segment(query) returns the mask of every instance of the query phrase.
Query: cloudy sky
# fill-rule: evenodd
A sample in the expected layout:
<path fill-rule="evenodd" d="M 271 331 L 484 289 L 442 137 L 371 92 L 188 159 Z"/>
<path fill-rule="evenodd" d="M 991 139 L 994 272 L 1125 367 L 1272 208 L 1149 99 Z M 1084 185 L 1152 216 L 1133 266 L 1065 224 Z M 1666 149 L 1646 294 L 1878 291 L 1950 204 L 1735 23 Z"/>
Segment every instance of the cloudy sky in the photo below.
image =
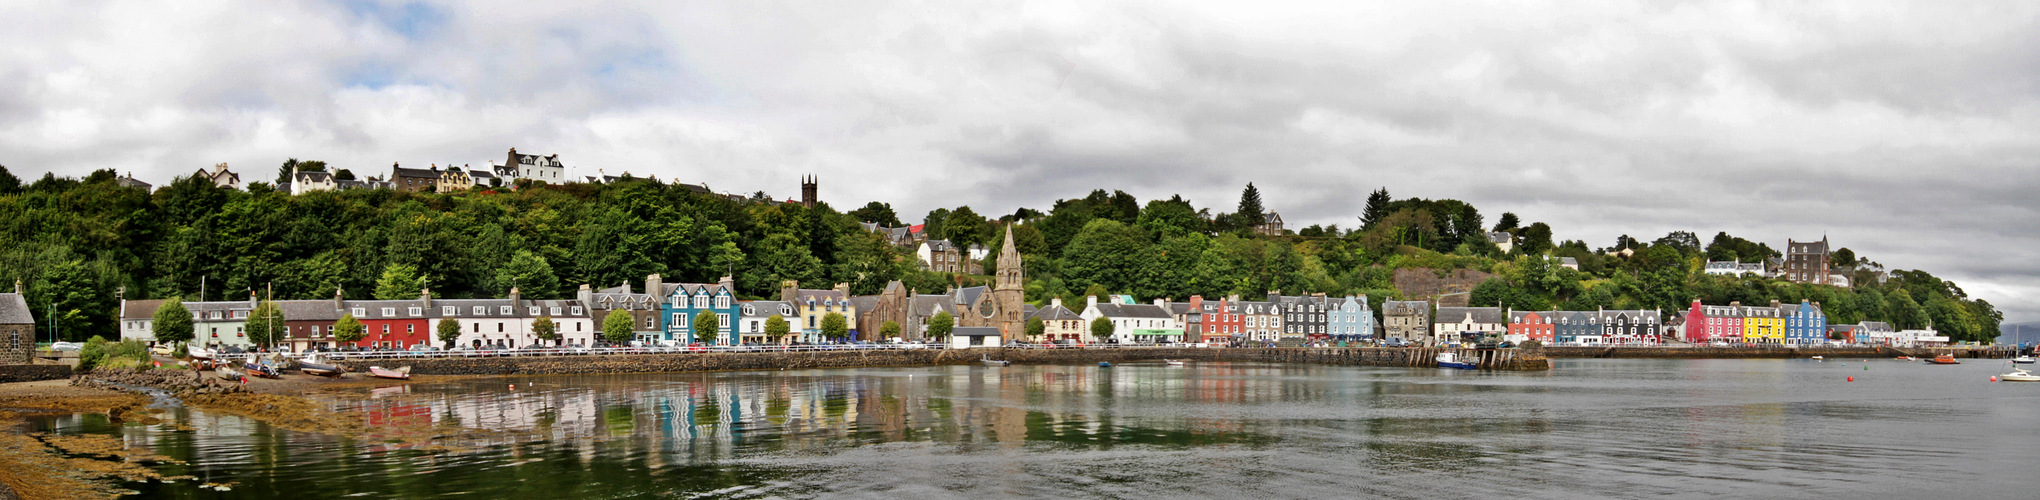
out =
<path fill-rule="evenodd" d="M 221 161 L 265 181 L 286 157 L 323 160 L 359 172 L 383 172 L 388 164 L 480 164 L 504 158 L 506 149 L 561 155 L 576 174 L 602 171 L 709 183 L 715 190 L 796 195 L 799 174 L 819 174 L 823 199 L 842 209 L 885 199 L 911 220 L 940 205 L 1001 214 L 1106 187 L 1153 199 L 1179 193 L 1200 205 L 1228 212 L 1248 181 L 1292 224 L 1354 224 L 1366 191 L 1385 185 L 1397 197 L 1458 198 L 1482 207 L 1490 222 L 1504 210 L 1554 225 L 1560 237 L 1609 246 L 1620 233 L 1651 239 L 1670 231 L 1727 232 L 1783 247 L 1786 238 L 1828 238 L 1893 268 L 1925 268 L 2000 306 L 2014 322 L 2040 319 L 2040 2 L 1434 2 L 1271 4 L 1267 2 L 851 2 L 533 2 L 7 2 L 0 16 L 16 21 L 0 32 L 0 163 L 23 178 L 114 168 L 156 183 Z"/>

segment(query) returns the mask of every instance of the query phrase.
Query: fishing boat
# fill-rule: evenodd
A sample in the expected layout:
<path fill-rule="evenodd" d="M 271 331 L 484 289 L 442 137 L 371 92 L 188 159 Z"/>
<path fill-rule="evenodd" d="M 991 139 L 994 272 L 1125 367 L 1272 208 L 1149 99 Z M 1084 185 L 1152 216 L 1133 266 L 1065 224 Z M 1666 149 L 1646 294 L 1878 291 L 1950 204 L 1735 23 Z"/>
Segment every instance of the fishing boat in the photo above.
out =
<path fill-rule="evenodd" d="M 1436 360 L 1440 368 L 1460 369 L 1469 370 L 1477 369 L 1477 364 L 1464 362 L 1459 360 L 1456 352 L 1442 352 L 1436 356 Z"/>
<path fill-rule="evenodd" d="M 1164 359 L 1164 364 L 1171 366 L 1184 366 L 1187 364 L 1186 360 Z"/>
<path fill-rule="evenodd" d="M 1930 364 L 1948 365 L 1961 364 L 1950 354 L 1940 354 L 1931 359 L 1925 361 L 1925 363 Z"/>
<path fill-rule="evenodd" d="M 2019 364 L 2033 364 L 2035 360 L 2032 356 L 2029 355 L 2025 356 L 2019 356 L 2011 359 L 2012 363 Z"/>
<path fill-rule="evenodd" d="M 394 370 L 386 369 L 379 366 L 371 366 L 368 371 L 369 375 L 374 377 L 387 379 L 406 380 L 410 379 L 410 373 L 411 367 L 407 366 L 401 367 Z"/>
<path fill-rule="evenodd" d="M 247 375 L 258 377 L 275 379 L 280 377 L 279 373 L 273 367 L 255 362 L 249 362 L 243 364 L 243 369 Z"/>
<path fill-rule="evenodd" d="M 1999 375 L 1998 378 L 2001 381 L 2018 382 L 2040 382 L 2040 375 L 2035 375 L 2027 370 L 2014 367 L 2011 372 Z"/>
<path fill-rule="evenodd" d="M 981 362 L 984 366 L 1001 367 L 1010 365 L 1010 360 L 993 360 L 989 359 L 988 355 L 981 355 Z"/>
<path fill-rule="evenodd" d="M 215 370 L 215 376 L 221 379 L 232 381 L 240 381 L 244 376 L 241 372 L 230 367 L 220 367 Z"/>
<path fill-rule="evenodd" d="M 1100 368 L 1111 368 L 1114 366 L 1109 362 L 1100 361 L 1098 364 Z"/>

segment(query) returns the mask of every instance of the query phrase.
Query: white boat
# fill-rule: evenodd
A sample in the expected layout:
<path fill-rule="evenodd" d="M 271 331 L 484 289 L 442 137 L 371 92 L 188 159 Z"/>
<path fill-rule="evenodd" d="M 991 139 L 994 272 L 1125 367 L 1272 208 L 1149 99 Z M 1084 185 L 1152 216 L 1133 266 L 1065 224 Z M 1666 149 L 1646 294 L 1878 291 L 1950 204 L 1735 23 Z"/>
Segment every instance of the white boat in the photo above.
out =
<path fill-rule="evenodd" d="M 1164 359 L 1164 364 L 1171 366 L 1184 366 L 1187 364 L 1186 360 Z"/>
<path fill-rule="evenodd" d="M 2040 375 L 2036 375 L 2026 370 L 2017 368 L 2013 368 L 2012 372 L 1999 375 L 1998 378 L 2001 381 L 2016 382 L 2040 382 Z"/>
<path fill-rule="evenodd" d="M 2018 357 L 2012 358 L 2012 362 L 2016 364 L 2033 364 L 2035 360 L 2032 356 L 2020 356 Z"/>
<path fill-rule="evenodd" d="M 187 346 L 187 354 L 194 359 L 210 359 L 214 357 L 214 353 L 202 347 L 196 346 Z"/>
<path fill-rule="evenodd" d="M 986 366 L 1002 367 L 1010 365 L 1010 361 L 1006 360 L 990 360 L 987 355 L 981 355 L 981 362 Z"/>
<path fill-rule="evenodd" d="M 1811 359 L 1817 361 L 1824 361 L 1824 356 L 1816 355 L 1817 356 L 1812 356 Z"/>
<path fill-rule="evenodd" d="M 1477 369 L 1477 364 L 1464 362 L 1459 360 L 1456 352 L 1446 351 L 1438 354 L 1435 359 L 1440 368 L 1462 369 L 1469 370 Z"/>

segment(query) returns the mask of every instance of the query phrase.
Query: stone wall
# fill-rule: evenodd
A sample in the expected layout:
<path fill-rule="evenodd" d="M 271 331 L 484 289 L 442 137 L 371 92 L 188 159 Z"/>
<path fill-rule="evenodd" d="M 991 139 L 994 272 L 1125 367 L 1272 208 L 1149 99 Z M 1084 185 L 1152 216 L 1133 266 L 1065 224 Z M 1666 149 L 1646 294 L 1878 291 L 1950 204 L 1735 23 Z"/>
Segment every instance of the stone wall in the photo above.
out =
<path fill-rule="evenodd" d="M 1635 358 L 1658 359 L 1774 359 L 1807 358 L 1815 356 L 1868 359 L 1896 357 L 1900 356 L 1929 357 L 1946 352 L 1958 357 L 1969 358 L 1983 356 L 1988 351 L 1956 348 L 1905 348 L 1871 347 L 1826 348 L 1708 347 L 1546 347 L 1542 349 L 1549 358 Z"/>
<path fill-rule="evenodd" d="M 125 390 L 127 385 L 155 388 L 179 395 L 246 393 L 246 389 L 239 384 L 218 379 L 208 372 L 174 369 L 133 370 L 129 369 L 98 369 L 71 378 L 71 385 L 76 386 Z"/>
<path fill-rule="evenodd" d="M 33 325 L 19 324 L 0 325 L 0 364 L 31 364 L 35 353 L 36 345 Z"/>
<path fill-rule="evenodd" d="M 0 383 L 26 382 L 33 381 L 63 379 L 72 376 L 72 371 L 70 365 L 53 364 L 49 365 L 27 364 L 20 364 L 16 365 L 0 365 Z"/>
<path fill-rule="evenodd" d="M 1453 293 L 1458 294 L 1444 297 L 1441 303 L 1435 305 L 1441 307 L 1467 307 L 1470 295 L 1464 294 L 1495 275 L 1471 269 L 1456 269 L 1445 272 L 1442 277 L 1437 270 L 1426 268 L 1404 268 L 1395 270 L 1392 278 L 1394 286 L 1401 292 L 1406 300 L 1435 300 L 1440 294 Z"/>
<path fill-rule="evenodd" d="M 975 364 L 982 358 L 1007 360 L 1017 364 L 1063 364 L 1180 359 L 1201 361 L 1274 362 L 1378 366 L 1435 366 L 1436 348 L 1391 349 L 1387 348 L 1149 349 L 1028 349 L 980 348 L 960 349 L 889 351 L 837 351 L 774 353 L 696 353 L 589 356 L 478 358 L 432 358 L 342 362 L 351 372 L 365 372 L 371 365 L 395 368 L 408 365 L 414 375 L 500 375 L 685 372 Z M 1498 369 L 1523 370 L 1549 369 L 1542 355 L 1534 351 L 1500 350 L 1483 358 L 1483 364 Z"/>

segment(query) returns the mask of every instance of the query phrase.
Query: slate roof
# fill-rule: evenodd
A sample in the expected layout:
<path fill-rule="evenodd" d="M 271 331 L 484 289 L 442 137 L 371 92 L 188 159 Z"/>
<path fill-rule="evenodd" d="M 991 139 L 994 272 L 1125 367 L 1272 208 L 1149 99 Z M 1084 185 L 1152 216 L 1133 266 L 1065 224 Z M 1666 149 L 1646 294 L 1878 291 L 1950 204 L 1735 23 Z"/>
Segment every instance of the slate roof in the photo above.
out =
<path fill-rule="evenodd" d="M 948 297 L 940 295 L 917 295 L 912 298 L 911 314 L 917 316 L 932 316 L 939 312 L 951 310 Z"/>
<path fill-rule="evenodd" d="M 745 301 L 740 303 L 740 316 L 744 318 L 769 318 L 774 315 L 780 315 L 787 318 L 794 314 L 793 307 L 790 303 L 779 301 L 756 300 L 758 301 Z"/>
<path fill-rule="evenodd" d="M 952 329 L 951 334 L 955 336 L 979 337 L 990 336 L 1000 336 L 1001 334 L 998 328 L 990 327 L 956 327 Z"/>
<path fill-rule="evenodd" d="M 1078 320 L 1083 319 L 1075 312 L 1071 311 L 1065 307 L 1054 305 L 1037 309 L 1027 316 L 1029 318 L 1039 318 L 1045 321 L 1064 320 Z"/>
<path fill-rule="evenodd" d="M 1871 321 L 1863 321 L 1857 327 L 1867 331 L 1888 332 L 1896 331 L 1891 324 L 1887 322 Z"/>
<path fill-rule="evenodd" d="M 858 311 L 872 311 L 876 309 L 879 301 L 879 296 L 873 295 L 868 296 L 855 296 L 850 299 L 853 308 Z"/>
<path fill-rule="evenodd" d="M 1172 318 L 1168 311 L 1159 306 L 1151 304 L 1121 304 L 1100 302 L 1095 305 L 1103 316 L 1113 318 L 1145 318 L 1168 319 Z"/>
<path fill-rule="evenodd" d="M 1577 268 L 1579 264 L 1576 258 L 1572 257 L 1560 257 L 1560 262 L 1561 266 L 1569 266 Z"/>
<path fill-rule="evenodd" d="M 124 303 L 122 319 L 153 319 L 153 316 L 165 301 L 162 299 L 149 299 L 145 300 L 128 300 Z"/>
<path fill-rule="evenodd" d="M 1430 304 L 1426 301 L 1385 301 L 1383 305 L 1383 315 L 1408 316 L 1412 315 L 1419 316 L 1429 316 L 1430 310 Z"/>
<path fill-rule="evenodd" d="M 352 309 L 361 308 L 361 314 L 354 314 L 356 319 L 363 320 L 425 319 L 438 317 L 438 311 L 423 307 L 426 305 L 415 299 L 408 300 L 374 300 L 346 301 L 345 304 L 349 310 L 346 314 L 353 314 Z M 410 315 L 408 310 L 412 307 L 421 307 L 420 315 Z M 389 314 L 384 313 L 383 308 L 392 308 Z"/>
<path fill-rule="evenodd" d="M 959 304 L 975 304 L 989 288 L 982 286 L 968 287 L 955 290 L 953 294 L 954 303 Z"/>
<path fill-rule="evenodd" d="M 455 307 L 454 318 L 510 318 L 521 317 L 525 310 L 517 307 L 513 301 L 506 299 L 438 299 L 432 301 L 433 309 L 426 312 L 433 317 L 443 317 L 444 307 L 451 306 Z M 503 314 L 500 309 L 504 306 L 513 306 L 510 314 Z M 475 314 L 473 307 L 480 306 L 484 308 L 483 313 Z M 350 308 L 357 302 L 366 301 L 347 301 Z"/>
<path fill-rule="evenodd" d="M 24 324 L 31 325 L 35 324 L 35 320 L 22 294 L 13 293 L 0 293 L 0 324 Z"/>
<path fill-rule="evenodd" d="M 840 304 L 848 302 L 848 297 L 845 293 L 831 289 L 800 289 L 796 291 L 796 297 L 797 301 L 813 301 L 819 303 L 831 302 Z"/>
<path fill-rule="evenodd" d="M 341 317 L 341 312 L 335 309 L 333 301 L 329 300 L 282 300 L 274 302 L 282 313 L 286 321 L 335 321 Z"/>
<path fill-rule="evenodd" d="M 324 183 L 332 181 L 332 174 L 327 172 L 319 171 L 297 171 L 293 177 L 293 182 L 305 182 Z"/>
<path fill-rule="evenodd" d="M 1512 242 L 1514 235 L 1510 232 L 1491 232 L 1487 233 L 1487 236 L 1491 242 L 1498 245 Z"/>
<path fill-rule="evenodd" d="M 934 239 L 930 239 L 925 242 L 931 252 L 945 252 L 955 250 L 955 245 L 946 240 Z"/>
<path fill-rule="evenodd" d="M 1470 317 L 1474 323 L 1504 323 L 1506 319 L 1502 308 L 1496 307 L 1441 307 L 1437 310 L 1434 322 L 1443 323 L 1458 323 L 1466 321 Z"/>

